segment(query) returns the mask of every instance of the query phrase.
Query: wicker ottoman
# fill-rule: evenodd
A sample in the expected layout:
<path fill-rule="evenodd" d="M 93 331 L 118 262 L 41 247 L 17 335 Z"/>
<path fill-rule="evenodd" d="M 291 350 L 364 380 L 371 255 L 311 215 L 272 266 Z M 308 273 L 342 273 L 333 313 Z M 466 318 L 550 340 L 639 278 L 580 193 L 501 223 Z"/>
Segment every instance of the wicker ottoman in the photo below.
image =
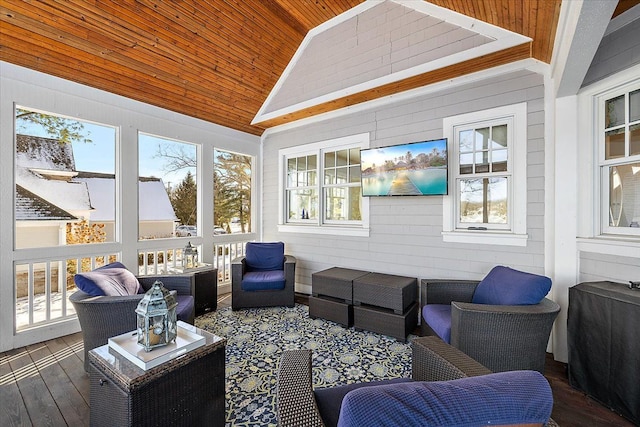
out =
<path fill-rule="evenodd" d="M 388 309 L 371 306 L 353 306 L 354 316 L 354 328 L 358 330 L 365 330 L 393 337 L 401 341 L 406 342 L 406 337 L 417 327 L 418 304 L 414 302 L 403 314 L 399 315 Z"/>
<path fill-rule="evenodd" d="M 354 280 L 369 273 L 367 272 L 358 270 L 335 267 L 312 274 L 312 296 L 309 297 L 309 316 L 312 318 L 322 318 L 336 322 L 348 327 L 353 324 L 353 308 L 352 304 L 353 298 L 352 284 Z"/>
<path fill-rule="evenodd" d="M 348 327 L 353 326 L 353 306 L 350 304 L 346 304 L 341 300 L 329 297 L 319 297 L 309 296 L 309 317 L 313 319 L 320 318 L 330 320 Z"/>
<path fill-rule="evenodd" d="M 353 297 L 352 286 L 354 280 L 366 275 L 370 273 L 365 271 L 336 267 L 318 272 L 312 274 L 312 293 L 314 297 L 323 296 L 327 296 L 344 300 L 345 303 L 352 304 Z"/>
<path fill-rule="evenodd" d="M 390 336 L 406 342 L 407 334 L 410 334 L 417 325 L 418 316 L 417 291 L 417 278 L 378 273 L 370 273 L 354 280 L 353 285 L 354 313 L 354 328 L 361 330 L 367 330 Z"/>
<path fill-rule="evenodd" d="M 390 309 L 396 314 L 402 315 L 417 299 L 417 278 L 378 273 L 370 273 L 366 275 L 358 278 L 353 281 L 353 295 L 354 305 L 367 305 Z"/>

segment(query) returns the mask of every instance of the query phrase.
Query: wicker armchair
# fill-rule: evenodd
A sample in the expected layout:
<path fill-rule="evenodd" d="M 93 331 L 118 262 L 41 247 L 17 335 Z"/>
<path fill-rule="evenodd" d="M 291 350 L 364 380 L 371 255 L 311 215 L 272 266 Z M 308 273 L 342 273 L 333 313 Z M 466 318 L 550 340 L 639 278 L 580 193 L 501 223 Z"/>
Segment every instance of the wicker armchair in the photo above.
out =
<path fill-rule="evenodd" d="M 234 259 L 231 264 L 232 274 L 232 310 L 245 308 L 281 306 L 293 307 L 295 303 L 295 275 L 296 257 L 284 254 L 284 242 L 248 242 L 246 246 L 246 255 Z M 248 279 L 253 274 L 254 276 Z"/>
<path fill-rule="evenodd" d="M 451 304 L 451 345 L 455 347 L 495 372 L 530 369 L 543 373 L 547 346 L 552 326 L 560 310 L 559 304 L 546 298 L 538 304 L 530 305 L 495 305 L 471 303 L 478 281 L 464 280 L 423 280 L 421 288 L 421 312 L 425 304 Z M 421 335 L 437 335 L 423 319 L 421 326 Z"/>
<path fill-rule="evenodd" d="M 68 297 L 74 307 L 83 333 L 84 355 L 84 370 L 89 373 L 89 363 L 88 352 L 97 347 L 107 344 L 109 338 L 131 331 L 135 330 L 137 326 L 137 317 L 135 310 L 144 294 L 116 296 L 91 296 L 79 289 Z M 155 280 L 160 280 L 167 289 L 176 291 L 178 296 L 195 296 L 195 277 L 192 273 L 183 275 L 165 275 L 137 276 L 138 281 L 145 291 L 151 288 Z M 194 310 L 192 309 L 190 315 L 179 320 L 194 324 Z"/>
<path fill-rule="evenodd" d="M 314 394 L 312 379 L 312 350 L 291 350 L 283 352 L 277 380 L 277 409 L 278 425 L 282 427 L 321 427 L 325 425 Z M 490 374 L 491 371 L 465 354 L 436 337 L 422 337 L 412 340 L 412 380 L 417 381 L 446 381 Z M 558 426 L 550 417 L 547 423 L 547 427 Z M 364 383 L 360 385 L 372 385 L 376 383 Z"/>

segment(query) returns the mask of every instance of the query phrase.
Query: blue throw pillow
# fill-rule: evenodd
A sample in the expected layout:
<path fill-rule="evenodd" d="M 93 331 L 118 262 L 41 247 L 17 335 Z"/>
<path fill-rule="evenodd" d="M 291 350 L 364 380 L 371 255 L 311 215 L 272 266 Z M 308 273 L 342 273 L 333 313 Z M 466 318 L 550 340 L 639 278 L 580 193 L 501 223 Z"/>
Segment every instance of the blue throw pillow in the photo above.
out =
<path fill-rule="evenodd" d="M 115 262 L 98 268 L 90 272 L 79 273 L 74 275 L 74 280 L 77 287 L 84 292 L 92 296 L 111 296 L 134 295 L 140 293 L 141 287 L 136 277 L 120 262 Z"/>
<path fill-rule="evenodd" d="M 246 245 L 246 261 L 249 271 L 259 271 L 280 270 L 284 269 L 284 242 L 248 242 Z"/>
<path fill-rule="evenodd" d="M 516 270 L 503 266 L 495 266 L 477 286 L 472 299 L 473 303 L 481 304 L 502 305 L 529 305 L 538 304 L 548 293 L 551 287 L 552 283 L 550 278 L 543 276 Z"/>

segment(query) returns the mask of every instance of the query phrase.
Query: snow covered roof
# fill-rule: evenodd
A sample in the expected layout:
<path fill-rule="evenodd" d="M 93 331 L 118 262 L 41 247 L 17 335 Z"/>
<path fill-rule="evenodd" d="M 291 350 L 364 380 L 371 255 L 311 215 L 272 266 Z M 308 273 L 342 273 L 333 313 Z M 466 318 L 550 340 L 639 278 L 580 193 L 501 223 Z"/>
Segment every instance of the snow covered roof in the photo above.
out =
<path fill-rule="evenodd" d="M 17 134 L 16 165 L 16 193 L 20 187 L 19 197 L 21 216 L 25 219 L 30 216 L 36 216 L 40 219 L 59 219 L 71 215 L 72 220 L 77 216 L 89 216 L 92 222 L 115 221 L 115 175 L 76 171 L 71 144 L 61 144 L 58 140 Z M 177 219 L 162 180 L 157 178 L 140 178 L 139 189 L 140 212 L 140 221 L 173 221 Z M 41 216 L 49 211 L 53 217 Z M 27 212 L 31 208 L 35 210 L 31 213 Z"/>
<path fill-rule="evenodd" d="M 79 172 L 77 177 L 72 179 L 75 182 L 82 182 L 87 186 L 90 196 L 91 205 L 94 209 L 91 214 L 91 221 L 113 221 L 115 212 L 115 180 L 113 175 Z M 141 178 L 139 182 L 139 217 L 140 221 L 175 221 L 177 219 L 163 183 L 161 179 L 155 178 Z"/>
<path fill-rule="evenodd" d="M 17 221 L 32 220 L 76 220 L 77 218 L 69 213 L 50 203 L 31 192 L 16 184 L 16 194 L 15 217 Z"/>
<path fill-rule="evenodd" d="M 55 139 L 47 138 L 18 134 L 16 137 L 16 163 L 25 168 L 32 169 L 38 169 L 54 171 L 71 172 L 75 171 L 75 161 L 71 144 L 63 143 Z"/>

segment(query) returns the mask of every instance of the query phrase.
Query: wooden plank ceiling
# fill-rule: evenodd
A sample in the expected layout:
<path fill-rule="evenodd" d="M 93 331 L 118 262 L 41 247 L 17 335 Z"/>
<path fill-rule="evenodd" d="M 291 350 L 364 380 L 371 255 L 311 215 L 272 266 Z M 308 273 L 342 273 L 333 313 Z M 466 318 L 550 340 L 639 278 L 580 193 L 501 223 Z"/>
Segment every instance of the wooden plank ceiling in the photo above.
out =
<path fill-rule="evenodd" d="M 495 58 L 457 66 L 447 70 L 440 70 L 418 78 L 303 111 L 270 123 L 250 124 L 256 114 L 309 30 L 359 4 L 364 0 L 182 0 L 127 0 L 117 1 L 44 0 L 40 1 L 2 0 L 0 4 L 0 59 L 12 63 L 259 136 L 266 127 L 448 78 L 496 65 L 496 60 L 505 62 L 531 57 L 550 63 L 561 0 L 429 0 L 433 3 L 530 37 L 534 42 L 511 52 L 503 52 Z"/>

